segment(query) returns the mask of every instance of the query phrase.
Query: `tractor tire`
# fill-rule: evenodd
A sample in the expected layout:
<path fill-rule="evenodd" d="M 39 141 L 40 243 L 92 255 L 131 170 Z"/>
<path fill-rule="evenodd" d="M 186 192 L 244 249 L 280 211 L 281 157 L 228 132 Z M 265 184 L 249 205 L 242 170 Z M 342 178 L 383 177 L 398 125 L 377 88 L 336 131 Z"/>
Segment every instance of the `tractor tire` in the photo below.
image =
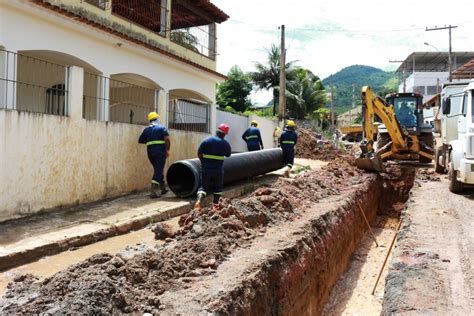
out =
<path fill-rule="evenodd" d="M 449 190 L 454 193 L 459 193 L 463 191 L 464 187 L 463 183 L 458 181 L 456 176 L 456 172 L 454 168 L 454 164 L 452 162 L 452 154 L 450 157 L 449 170 L 448 174 L 450 182 L 449 183 Z"/>
<path fill-rule="evenodd" d="M 391 139 L 388 133 L 378 133 L 377 140 L 377 151 L 378 151 L 387 144 L 391 141 Z M 381 154 L 382 154 L 390 150 L 390 148 L 382 152 L 378 152 Z"/>
<path fill-rule="evenodd" d="M 424 143 L 427 146 L 434 149 L 434 138 L 432 133 L 422 133 L 419 137 L 419 141 Z M 419 155 L 419 162 L 422 163 L 431 163 L 432 159 Z"/>
<path fill-rule="evenodd" d="M 435 155 L 435 172 L 440 174 L 444 174 L 447 172 L 446 168 L 439 163 L 439 161 L 442 155 L 443 151 L 443 146 L 441 145 L 436 148 Z"/>

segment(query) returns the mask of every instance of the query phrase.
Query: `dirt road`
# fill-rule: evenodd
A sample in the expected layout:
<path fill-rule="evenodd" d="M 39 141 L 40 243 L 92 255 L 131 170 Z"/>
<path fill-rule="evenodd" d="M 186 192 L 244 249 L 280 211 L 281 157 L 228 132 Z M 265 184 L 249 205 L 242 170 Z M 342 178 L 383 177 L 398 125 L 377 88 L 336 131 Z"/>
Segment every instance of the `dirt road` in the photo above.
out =
<path fill-rule="evenodd" d="M 449 192 L 447 176 L 442 176 L 440 181 L 428 181 L 422 173 L 428 170 L 419 170 L 417 180 L 412 191 L 412 195 L 402 216 L 403 224 L 397 241 L 397 245 L 387 278 L 383 308 L 384 314 L 389 315 L 393 313 L 428 314 L 474 315 L 474 273 L 472 265 L 474 261 L 474 189 L 460 196 Z"/>

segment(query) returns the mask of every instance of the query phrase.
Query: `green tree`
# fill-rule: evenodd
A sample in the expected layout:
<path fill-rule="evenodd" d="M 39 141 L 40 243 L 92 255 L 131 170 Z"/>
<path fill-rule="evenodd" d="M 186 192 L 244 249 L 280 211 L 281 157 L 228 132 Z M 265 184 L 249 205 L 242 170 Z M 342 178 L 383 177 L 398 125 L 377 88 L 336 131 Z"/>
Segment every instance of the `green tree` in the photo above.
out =
<path fill-rule="evenodd" d="M 235 111 L 242 112 L 248 109 L 251 105 L 251 101 L 249 100 L 249 96 L 253 86 L 249 75 L 243 73 L 241 69 L 237 65 L 231 68 L 228 74 L 228 79 L 224 82 L 218 85 L 217 90 L 216 98 L 216 102 L 221 108 L 232 107 Z"/>
<path fill-rule="evenodd" d="M 330 115 L 331 111 L 327 108 L 322 107 L 315 110 L 307 116 L 311 119 L 316 121 L 318 122 L 318 126 L 322 129 L 323 129 L 329 125 Z"/>
<path fill-rule="evenodd" d="M 277 45 L 272 44 L 267 56 L 267 60 L 265 64 L 258 62 L 255 63 L 256 71 L 250 73 L 251 78 L 257 89 L 266 90 L 273 89 L 273 115 L 275 115 L 276 109 L 278 105 L 279 93 L 278 89 L 280 77 L 280 49 Z M 285 64 L 286 74 L 287 83 L 294 79 L 295 72 L 294 61 L 291 61 Z"/>
<path fill-rule="evenodd" d="M 293 118 L 303 119 L 310 113 L 324 106 L 327 102 L 326 92 L 322 83 L 321 80 L 310 71 L 302 68 L 297 68 L 295 71 L 295 76 L 293 80 L 287 83 L 287 90 L 286 94 L 287 98 L 286 102 L 287 106 L 288 114 Z"/>

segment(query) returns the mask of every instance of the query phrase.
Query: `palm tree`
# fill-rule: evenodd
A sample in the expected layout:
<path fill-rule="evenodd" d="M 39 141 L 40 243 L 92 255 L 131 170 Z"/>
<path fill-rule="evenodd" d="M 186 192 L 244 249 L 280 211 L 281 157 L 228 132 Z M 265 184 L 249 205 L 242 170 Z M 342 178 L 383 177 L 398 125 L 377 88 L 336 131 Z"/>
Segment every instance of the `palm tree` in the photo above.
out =
<path fill-rule="evenodd" d="M 305 117 L 309 114 L 322 107 L 327 103 L 326 93 L 320 79 L 307 69 L 299 68 L 295 70 L 295 76 L 294 80 L 288 83 L 286 95 L 287 97 L 287 108 L 290 116 L 292 117 L 301 119 Z"/>
<path fill-rule="evenodd" d="M 253 82 L 259 90 L 273 90 L 273 115 L 275 115 L 276 109 L 277 104 L 278 106 L 279 93 L 278 86 L 279 88 L 280 74 L 280 48 L 273 44 L 268 52 L 267 61 L 265 65 L 259 62 L 255 62 L 256 71 L 250 73 Z M 296 61 L 291 61 L 285 64 L 287 82 L 290 82 L 294 77 L 294 71 L 295 69 L 293 65 Z"/>

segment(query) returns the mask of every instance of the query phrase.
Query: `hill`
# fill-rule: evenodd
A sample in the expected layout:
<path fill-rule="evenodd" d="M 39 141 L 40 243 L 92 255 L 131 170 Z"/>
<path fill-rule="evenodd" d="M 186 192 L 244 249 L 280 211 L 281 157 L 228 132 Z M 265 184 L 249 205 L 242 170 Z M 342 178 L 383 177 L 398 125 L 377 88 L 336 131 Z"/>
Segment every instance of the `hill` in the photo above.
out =
<path fill-rule="evenodd" d="M 383 96 L 387 93 L 397 91 L 398 87 L 398 79 L 394 76 L 393 72 L 387 72 L 374 67 L 362 65 L 353 65 L 343 69 L 323 80 L 323 83 L 328 93 L 333 85 L 334 96 L 333 99 L 336 113 L 342 113 L 348 111 L 352 103 L 352 85 L 355 84 L 355 103 L 360 105 L 360 91 L 363 86 L 367 85 L 371 86 L 374 91 L 381 96 Z"/>

